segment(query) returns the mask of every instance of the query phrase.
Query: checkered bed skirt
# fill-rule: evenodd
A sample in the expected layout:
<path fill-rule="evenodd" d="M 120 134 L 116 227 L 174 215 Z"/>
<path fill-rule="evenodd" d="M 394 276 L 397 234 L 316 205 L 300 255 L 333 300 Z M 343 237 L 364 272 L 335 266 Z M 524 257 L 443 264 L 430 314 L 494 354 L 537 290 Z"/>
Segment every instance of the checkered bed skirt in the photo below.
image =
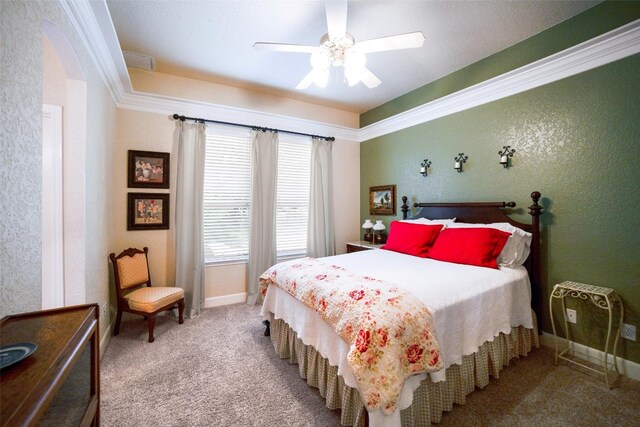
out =
<path fill-rule="evenodd" d="M 514 327 L 509 335 L 501 333 L 493 342 L 485 342 L 476 353 L 463 357 L 462 364 L 450 366 L 446 371 L 446 381 L 433 383 L 428 376 L 415 391 L 412 406 L 401 411 L 402 426 L 428 426 L 433 422 L 440 422 L 443 411 L 451 411 L 454 403 L 460 405 L 465 404 L 466 398 L 476 387 L 483 388 L 488 384 L 490 376 L 498 378 L 500 370 L 507 366 L 512 358 L 528 355 L 533 346 L 540 347 L 534 313 L 534 328 Z M 318 389 L 328 408 L 333 409 L 341 408 L 341 425 L 346 426 L 365 426 L 365 409 L 359 393 L 356 389 L 347 386 L 337 372 L 338 368 L 333 366 L 312 347 L 304 344 L 290 327 L 281 318 L 271 321 L 271 339 L 277 354 L 284 359 L 288 359 L 290 364 L 298 364 L 300 376 L 306 380 L 308 384 Z"/>

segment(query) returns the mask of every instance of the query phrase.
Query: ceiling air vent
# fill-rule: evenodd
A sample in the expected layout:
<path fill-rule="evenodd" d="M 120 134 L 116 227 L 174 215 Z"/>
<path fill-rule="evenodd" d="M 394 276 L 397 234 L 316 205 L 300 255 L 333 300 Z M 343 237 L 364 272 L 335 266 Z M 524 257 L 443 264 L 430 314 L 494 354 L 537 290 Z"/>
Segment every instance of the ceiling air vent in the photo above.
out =
<path fill-rule="evenodd" d="M 123 51 L 123 54 L 126 65 L 129 67 L 147 70 L 150 71 L 155 71 L 155 58 L 150 56 L 139 53 L 128 51 Z"/>

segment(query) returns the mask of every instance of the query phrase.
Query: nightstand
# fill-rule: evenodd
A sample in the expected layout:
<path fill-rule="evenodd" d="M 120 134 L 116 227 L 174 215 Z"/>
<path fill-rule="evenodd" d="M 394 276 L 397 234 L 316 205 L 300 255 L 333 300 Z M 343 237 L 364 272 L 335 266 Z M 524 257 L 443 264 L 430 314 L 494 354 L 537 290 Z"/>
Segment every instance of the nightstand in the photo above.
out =
<path fill-rule="evenodd" d="M 384 245 L 380 244 L 374 244 L 367 241 L 353 241 L 346 243 L 347 249 L 347 253 L 351 253 L 361 251 L 374 249 L 378 249 Z"/>
<path fill-rule="evenodd" d="M 559 358 L 604 375 L 605 385 L 610 389 L 608 377 L 609 371 L 615 370 L 615 372 L 619 374 L 616 354 L 618 339 L 624 315 L 624 307 L 621 300 L 613 289 L 569 281 L 566 281 L 555 285 L 549 299 L 549 305 L 552 327 L 555 340 L 555 364 L 557 365 Z M 604 347 L 604 357 L 602 370 L 595 369 L 577 361 L 564 356 L 567 353 L 573 356 L 573 349 L 569 337 L 569 330 L 566 311 L 565 300 L 567 296 L 584 300 L 590 300 L 595 307 L 608 311 L 608 324 L 607 335 Z M 559 352 L 558 343 L 558 339 L 555 326 L 553 312 L 553 299 L 560 299 L 562 303 L 562 315 L 564 322 L 564 326 L 565 336 L 568 342 L 568 346 L 563 350 Z M 613 309 L 614 304 L 619 304 L 620 312 L 612 348 L 610 349 L 610 342 L 612 335 L 614 325 L 613 320 Z M 609 351 L 612 350 L 613 359 L 613 363 L 608 362 Z"/>

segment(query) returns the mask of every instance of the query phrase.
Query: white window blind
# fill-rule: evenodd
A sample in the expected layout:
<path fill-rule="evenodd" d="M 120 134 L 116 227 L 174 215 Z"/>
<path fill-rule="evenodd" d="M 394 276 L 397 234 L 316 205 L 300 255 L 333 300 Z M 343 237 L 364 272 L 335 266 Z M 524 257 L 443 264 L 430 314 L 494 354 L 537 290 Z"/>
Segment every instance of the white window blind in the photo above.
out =
<path fill-rule="evenodd" d="M 307 228 L 309 205 L 310 177 L 310 151 L 311 145 L 308 138 L 293 137 L 282 133 L 279 136 L 278 163 L 277 196 L 276 229 L 278 258 L 305 256 L 307 243 Z"/>
<path fill-rule="evenodd" d="M 207 129 L 207 147 L 205 163 L 204 200 L 204 233 L 205 261 L 209 263 L 244 261 L 248 254 L 250 219 L 251 168 L 251 138 L 248 129 L 210 126 Z M 279 140 L 276 223 L 277 247 L 279 258 L 302 256 L 306 255 L 307 228 L 309 201 L 310 173 L 309 169 L 311 145 L 309 139 L 280 133 Z"/>
<path fill-rule="evenodd" d="M 251 147 L 249 131 L 244 129 L 207 128 L 204 190 L 204 241 L 206 262 L 221 262 L 245 259 L 248 253 L 251 170 Z"/>

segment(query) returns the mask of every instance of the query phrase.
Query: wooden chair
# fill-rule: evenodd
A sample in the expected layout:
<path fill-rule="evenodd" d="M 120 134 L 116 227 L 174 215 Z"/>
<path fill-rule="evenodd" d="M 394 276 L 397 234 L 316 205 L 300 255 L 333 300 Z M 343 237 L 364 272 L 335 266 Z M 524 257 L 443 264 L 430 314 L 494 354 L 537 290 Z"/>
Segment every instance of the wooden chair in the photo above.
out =
<path fill-rule="evenodd" d="M 111 253 L 109 257 L 113 265 L 117 300 L 117 315 L 113 335 L 118 336 L 123 312 L 128 312 L 144 316 L 148 323 L 149 339 L 150 343 L 154 341 L 155 316 L 160 312 L 177 308 L 179 313 L 179 324 L 183 324 L 184 302 L 184 290 L 177 287 L 152 287 L 150 278 L 147 254 L 149 249 L 145 246 L 143 250 L 132 248 L 126 249 L 118 255 Z"/>

